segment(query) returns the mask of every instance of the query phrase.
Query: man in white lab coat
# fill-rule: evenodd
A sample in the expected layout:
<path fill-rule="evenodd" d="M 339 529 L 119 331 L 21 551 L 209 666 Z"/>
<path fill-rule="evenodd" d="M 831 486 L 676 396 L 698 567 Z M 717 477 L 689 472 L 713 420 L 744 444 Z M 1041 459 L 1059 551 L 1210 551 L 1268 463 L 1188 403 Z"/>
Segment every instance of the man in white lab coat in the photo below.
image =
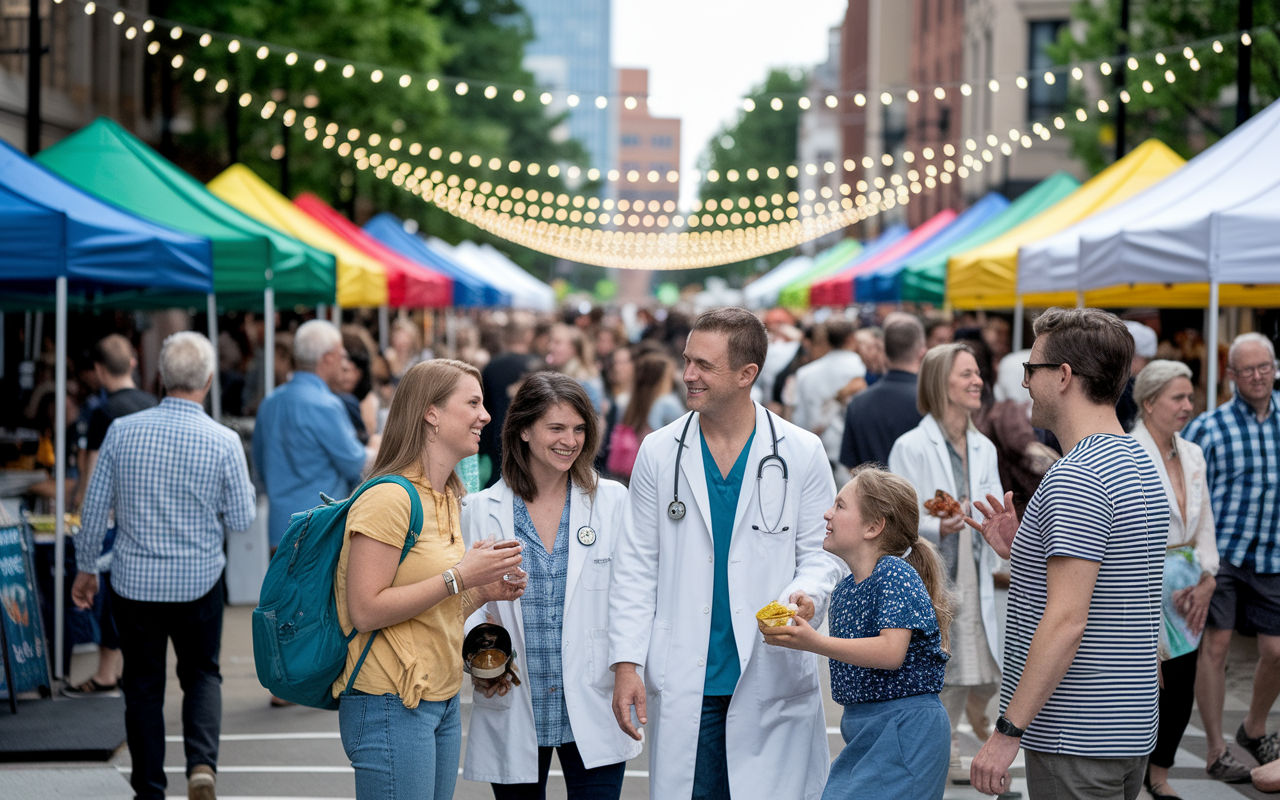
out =
<path fill-rule="evenodd" d="M 835 487 L 826 454 L 819 438 L 775 416 L 749 398 L 767 348 L 766 328 L 745 309 L 723 308 L 700 315 L 686 344 L 684 377 L 691 413 L 644 438 L 632 475 L 625 534 L 615 553 L 610 596 L 609 660 L 615 671 L 613 710 L 622 729 L 639 740 L 635 719 L 648 726 L 651 798 L 709 800 L 807 800 L 821 796 L 830 761 L 815 655 L 763 645 L 754 613 L 771 601 L 797 604 L 800 615 L 817 625 L 844 566 L 821 550 L 826 527 L 822 515 L 834 502 Z"/>

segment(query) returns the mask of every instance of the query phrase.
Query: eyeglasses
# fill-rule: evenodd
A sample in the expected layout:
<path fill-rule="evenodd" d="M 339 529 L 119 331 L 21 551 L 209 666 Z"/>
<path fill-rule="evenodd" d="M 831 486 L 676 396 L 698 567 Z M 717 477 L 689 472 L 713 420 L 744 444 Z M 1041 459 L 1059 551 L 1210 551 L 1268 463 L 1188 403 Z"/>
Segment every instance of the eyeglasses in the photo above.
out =
<path fill-rule="evenodd" d="M 1276 367 L 1275 363 L 1268 363 L 1251 367 L 1238 369 L 1236 368 L 1229 368 L 1234 374 L 1242 378 L 1249 379 L 1257 375 L 1264 378 L 1270 376 L 1276 371 Z"/>
<path fill-rule="evenodd" d="M 1049 363 L 1039 363 L 1023 362 L 1024 376 L 1026 380 L 1030 379 L 1035 370 L 1039 369 L 1050 368 L 1055 369 L 1065 364 L 1067 362 Z"/>

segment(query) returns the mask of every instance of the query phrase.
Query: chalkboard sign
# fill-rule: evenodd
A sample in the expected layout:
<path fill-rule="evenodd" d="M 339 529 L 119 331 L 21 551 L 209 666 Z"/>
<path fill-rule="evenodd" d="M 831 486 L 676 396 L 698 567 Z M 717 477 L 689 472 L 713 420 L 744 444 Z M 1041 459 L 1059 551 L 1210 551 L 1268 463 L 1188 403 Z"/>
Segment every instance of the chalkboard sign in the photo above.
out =
<path fill-rule="evenodd" d="M 51 683 L 47 653 L 32 560 L 33 543 L 29 526 L 14 519 L 0 507 L 0 621 L 3 625 L 3 641 L 6 646 L 4 670 L 0 670 L 0 697 L 10 698 L 9 675 L 16 693 L 45 689 L 45 694 Z"/>

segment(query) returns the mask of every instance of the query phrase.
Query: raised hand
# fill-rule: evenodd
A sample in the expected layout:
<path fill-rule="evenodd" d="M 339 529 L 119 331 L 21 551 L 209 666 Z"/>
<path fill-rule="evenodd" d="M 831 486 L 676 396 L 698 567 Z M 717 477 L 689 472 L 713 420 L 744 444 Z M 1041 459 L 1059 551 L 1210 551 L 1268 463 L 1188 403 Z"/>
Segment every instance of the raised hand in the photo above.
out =
<path fill-rule="evenodd" d="M 988 494 L 986 503 L 974 500 L 973 506 L 984 515 L 984 520 L 980 522 L 966 515 L 964 521 L 980 533 L 997 554 L 1004 559 L 1009 559 L 1012 544 L 1020 523 L 1013 505 L 1012 492 L 1006 492 L 1003 503 L 993 495 Z"/>

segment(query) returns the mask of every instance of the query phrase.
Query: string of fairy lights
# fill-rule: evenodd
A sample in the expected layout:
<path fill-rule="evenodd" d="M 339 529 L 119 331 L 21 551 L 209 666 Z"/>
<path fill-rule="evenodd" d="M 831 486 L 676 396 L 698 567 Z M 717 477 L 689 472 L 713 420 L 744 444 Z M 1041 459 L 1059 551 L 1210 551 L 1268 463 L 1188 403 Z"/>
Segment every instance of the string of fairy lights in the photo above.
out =
<path fill-rule="evenodd" d="M 503 238 L 550 255 L 612 268 L 683 269 L 733 263 L 789 248 L 909 202 L 911 196 L 980 172 L 998 156 L 1045 141 L 1068 124 L 1062 115 L 1048 123 L 1034 122 L 1030 131 L 1009 130 L 1006 138 L 993 132 L 915 151 L 816 163 L 691 172 L 685 178 L 712 183 L 808 175 L 886 168 L 890 174 L 804 191 L 705 200 L 679 214 L 673 201 L 632 201 L 511 186 L 525 176 L 566 177 L 570 182 L 675 184 L 682 176 L 675 170 L 583 170 L 574 165 L 526 163 L 424 145 L 404 135 L 322 123 L 313 112 L 320 98 L 308 92 L 302 110 L 285 107 L 270 96 L 287 98 L 288 92 L 274 91 L 264 98 L 245 91 L 236 99 L 242 108 L 256 104 L 264 121 L 279 115 L 287 128 L 302 120 L 304 138 L 455 216 Z M 360 74 L 375 84 L 387 81 L 406 88 L 423 79 L 428 92 L 451 88 L 458 97 L 472 93 L 472 84 L 465 79 L 422 75 L 286 48 L 275 44 L 197 28 L 125 9 L 114 9 L 111 19 L 130 41 L 141 33 L 152 37 L 146 51 L 156 57 L 166 45 L 185 48 L 167 59 L 172 70 L 188 70 L 195 83 L 210 82 L 218 94 L 232 89 L 232 75 L 214 77 L 211 66 L 191 67 L 200 54 L 217 55 L 216 42 L 230 54 L 252 51 L 259 61 L 280 56 L 286 66 L 322 73 L 331 68 L 349 80 Z M 1253 30 L 1138 54 L 1054 67 L 1038 75 L 1014 74 L 1010 83 L 1024 91 L 1037 79 L 1049 86 L 1067 78 L 1083 83 L 1090 69 L 1106 77 L 1121 68 L 1136 71 L 1149 61 L 1163 68 L 1163 85 L 1172 85 L 1179 79 L 1174 65 L 1197 72 L 1202 68 L 1200 57 L 1210 51 L 1220 55 L 1235 35 L 1246 46 L 1252 43 Z M 871 103 L 920 102 L 924 90 L 941 102 L 954 90 L 968 98 L 977 91 L 1000 92 L 1003 79 L 994 77 L 983 87 L 964 83 L 926 87 L 888 87 L 874 100 L 862 92 L 828 94 L 819 99 L 830 109 L 849 101 L 860 108 Z M 580 93 L 488 84 L 474 93 L 491 100 L 508 91 L 515 102 L 534 100 L 548 106 L 558 99 L 571 108 L 584 102 Z M 806 111 L 820 100 L 807 94 L 744 97 L 741 108 L 747 115 L 767 107 L 780 112 L 790 100 Z M 593 104 L 602 110 L 617 99 L 630 110 L 649 97 L 597 95 Z M 1108 113 L 1112 102 L 1130 103 L 1133 98 L 1126 88 L 1096 99 L 1098 113 Z M 113 11 L 90 0 L 76 0 L 88 15 Z M 479 179 L 445 171 L 464 166 L 488 172 Z M 1146 95 L 1155 92 L 1161 84 L 1155 75 L 1139 84 Z M 410 164 L 403 156 L 424 157 L 437 165 Z M 1087 122 L 1090 112 L 1079 106 L 1074 119 Z M 193 38 L 200 50 L 183 46 Z"/>

